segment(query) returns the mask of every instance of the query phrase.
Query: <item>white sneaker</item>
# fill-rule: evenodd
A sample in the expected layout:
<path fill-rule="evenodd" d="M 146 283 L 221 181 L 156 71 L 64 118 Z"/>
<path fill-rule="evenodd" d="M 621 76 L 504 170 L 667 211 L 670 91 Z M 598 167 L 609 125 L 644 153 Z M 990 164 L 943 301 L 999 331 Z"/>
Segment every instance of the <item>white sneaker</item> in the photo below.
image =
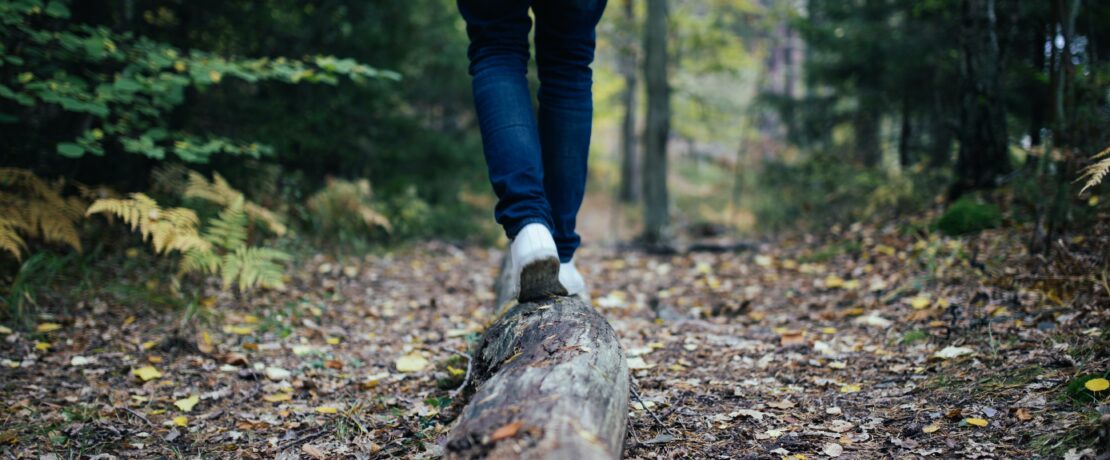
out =
<path fill-rule="evenodd" d="M 569 262 L 560 264 L 559 281 L 566 289 L 569 296 L 576 296 L 588 303 L 590 300 L 589 294 L 582 276 L 576 268 L 573 259 Z"/>
<path fill-rule="evenodd" d="M 516 296 L 519 302 L 531 301 L 554 295 L 567 295 L 567 290 L 559 281 L 560 266 L 556 246 L 549 230 L 543 224 L 533 223 L 525 226 L 513 240 L 510 246 L 512 269 L 512 286 L 516 288 Z"/>

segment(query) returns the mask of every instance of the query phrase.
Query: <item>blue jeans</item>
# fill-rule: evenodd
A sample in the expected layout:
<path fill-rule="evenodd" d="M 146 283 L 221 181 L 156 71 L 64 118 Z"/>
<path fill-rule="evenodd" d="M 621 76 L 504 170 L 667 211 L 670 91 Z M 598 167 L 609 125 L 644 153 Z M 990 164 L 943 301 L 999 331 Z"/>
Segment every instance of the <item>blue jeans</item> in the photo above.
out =
<path fill-rule="evenodd" d="M 468 53 L 474 98 L 490 180 L 498 200 L 494 216 L 511 240 L 528 223 L 541 223 L 551 230 L 562 262 L 569 262 L 581 241 L 575 230 L 576 216 L 584 195 L 593 110 L 591 64 L 593 60 L 596 40 L 595 28 L 606 5 L 606 0 L 458 0 L 458 7 L 466 22 L 470 44 Z M 534 113 L 526 75 L 529 58 L 529 34 L 532 23 L 528 13 L 530 7 L 536 19 L 535 48 L 540 85 L 537 96 L 539 106 L 538 117 Z"/>

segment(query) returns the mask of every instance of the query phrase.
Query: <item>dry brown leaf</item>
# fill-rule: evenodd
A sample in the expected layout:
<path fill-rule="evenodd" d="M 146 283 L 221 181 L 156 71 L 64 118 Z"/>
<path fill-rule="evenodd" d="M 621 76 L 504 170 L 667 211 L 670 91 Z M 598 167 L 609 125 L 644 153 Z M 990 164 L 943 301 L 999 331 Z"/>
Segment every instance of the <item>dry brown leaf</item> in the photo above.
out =
<path fill-rule="evenodd" d="M 321 449 L 310 444 L 304 444 L 301 448 L 302 452 L 309 456 L 318 460 L 323 460 L 327 458 L 326 453 Z"/>
<path fill-rule="evenodd" d="M 523 425 L 523 422 L 519 421 L 514 421 L 499 428 L 493 432 L 490 439 L 493 443 L 503 439 L 515 436 Z"/>

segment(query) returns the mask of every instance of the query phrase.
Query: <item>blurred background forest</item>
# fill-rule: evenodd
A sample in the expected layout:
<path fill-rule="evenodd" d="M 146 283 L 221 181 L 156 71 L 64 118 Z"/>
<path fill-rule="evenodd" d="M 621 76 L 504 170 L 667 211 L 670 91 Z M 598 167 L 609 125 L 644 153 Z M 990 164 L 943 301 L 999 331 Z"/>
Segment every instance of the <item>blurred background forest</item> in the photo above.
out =
<path fill-rule="evenodd" d="M 426 238 L 485 244 L 501 238 L 489 215 L 492 208 L 469 91 L 463 25 L 451 0 L 391 2 L 244 2 L 4 0 L 0 5 L 0 137 L 4 138 L 0 224 L 9 311 L 26 298 L 30 275 L 55 273 L 69 262 L 118 257 L 140 238 L 151 238 L 155 254 L 182 254 L 178 272 L 219 273 L 227 286 L 281 285 L 281 270 L 304 248 L 373 250 Z M 589 191 L 581 230 L 592 245 L 637 240 L 664 247 L 705 237 L 756 238 L 911 215 L 931 215 L 917 224 L 955 234 L 1006 224 L 1027 235 L 1030 252 L 1045 250 L 1055 231 L 1090 224 L 1101 208 L 1098 186 L 1080 196 L 1080 188 L 1101 178 L 1109 164 L 1095 156 L 1109 144 L 1110 5 L 1095 1 L 891 0 L 827 1 L 715 0 L 613 1 L 599 30 L 595 77 L 596 114 Z M 958 215 L 935 220 L 945 209 Z M 165 278 L 178 287 L 173 269 Z"/>

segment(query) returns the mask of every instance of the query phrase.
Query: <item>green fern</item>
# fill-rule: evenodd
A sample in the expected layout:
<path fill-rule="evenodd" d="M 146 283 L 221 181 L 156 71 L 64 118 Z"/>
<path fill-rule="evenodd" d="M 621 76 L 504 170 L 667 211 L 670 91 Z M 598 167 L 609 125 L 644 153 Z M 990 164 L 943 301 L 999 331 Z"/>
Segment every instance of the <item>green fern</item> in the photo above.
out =
<path fill-rule="evenodd" d="M 211 243 L 226 250 L 232 251 L 245 246 L 248 238 L 248 220 L 243 208 L 243 198 L 240 196 L 219 212 L 218 216 L 210 222 L 205 234 L 205 239 Z"/>
<path fill-rule="evenodd" d="M 188 180 L 184 192 L 186 197 L 202 199 L 228 208 L 236 201 L 242 201 L 240 207 L 250 218 L 264 223 L 270 231 L 279 236 L 284 235 L 287 229 L 276 214 L 265 208 L 245 199 L 242 193 L 230 186 L 228 182 L 217 173 L 213 174 L 213 181 L 209 181 L 202 175 L 194 171 L 188 171 Z"/>

